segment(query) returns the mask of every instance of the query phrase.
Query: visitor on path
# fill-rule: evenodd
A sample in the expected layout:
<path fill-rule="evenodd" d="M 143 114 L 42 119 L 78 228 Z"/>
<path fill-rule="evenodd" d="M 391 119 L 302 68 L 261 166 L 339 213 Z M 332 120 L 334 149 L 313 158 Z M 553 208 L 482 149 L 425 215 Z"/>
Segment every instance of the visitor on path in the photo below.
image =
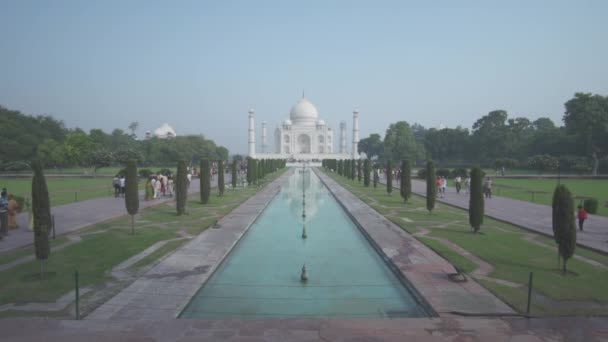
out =
<path fill-rule="evenodd" d="M 166 176 L 162 175 L 161 177 L 160 175 L 160 198 L 165 197 L 166 193 Z"/>
<path fill-rule="evenodd" d="M 588 216 L 586 211 L 580 204 L 578 207 L 578 212 L 577 214 L 579 226 L 579 230 L 582 231 L 583 231 L 583 226 L 584 222 L 587 218 L 587 216 Z"/>
<path fill-rule="evenodd" d="M 456 189 L 458 195 L 461 189 L 461 182 L 462 180 L 460 176 L 457 176 L 454 181 L 455 183 L 455 185 Z"/>
<path fill-rule="evenodd" d="M 145 185 L 145 193 L 144 200 L 147 201 L 151 200 L 153 198 L 154 192 L 154 188 L 152 184 L 152 178 L 149 178 Z"/>
<path fill-rule="evenodd" d="M 169 176 L 167 180 L 167 194 L 169 197 L 173 197 L 174 187 L 174 183 L 172 177 L 173 176 Z"/>
<path fill-rule="evenodd" d="M 121 191 L 120 186 L 120 180 L 118 174 L 113 178 L 112 183 L 113 185 L 115 198 L 119 197 Z"/>
<path fill-rule="evenodd" d="M 0 194 L 0 240 L 4 238 L 3 237 L 8 235 L 8 203 L 7 194 L 5 190 L 3 190 Z"/>
<path fill-rule="evenodd" d="M 125 175 L 122 175 L 119 181 L 120 187 L 120 192 L 122 197 L 126 196 L 125 195 L 126 187 L 126 180 Z"/>
<path fill-rule="evenodd" d="M 436 196 L 443 198 L 443 193 L 442 195 L 441 190 L 442 182 L 441 177 L 437 176 L 436 179 L 435 183 L 436 187 Z"/>
<path fill-rule="evenodd" d="M 187 175 L 187 190 L 190 186 L 190 185 L 192 179 L 192 175 L 193 174 L 189 173 Z"/>
<path fill-rule="evenodd" d="M 19 206 L 13 194 L 9 194 L 8 197 L 8 228 L 9 230 L 13 230 L 18 228 L 17 220 L 17 216 L 19 211 Z"/>
<path fill-rule="evenodd" d="M 491 198 L 492 196 L 492 181 L 490 177 L 487 177 L 486 180 L 483 185 L 483 191 L 485 195 L 486 198 Z"/>
<path fill-rule="evenodd" d="M 442 177 L 441 180 L 441 185 L 442 197 L 445 196 L 447 187 L 447 181 L 446 177 Z"/>
<path fill-rule="evenodd" d="M 154 199 L 159 199 L 161 194 L 161 180 L 160 176 L 157 176 L 154 185 Z"/>
<path fill-rule="evenodd" d="M 465 194 L 469 194 L 470 192 L 470 188 L 471 180 L 470 176 L 467 176 L 466 180 L 465 178 Z"/>

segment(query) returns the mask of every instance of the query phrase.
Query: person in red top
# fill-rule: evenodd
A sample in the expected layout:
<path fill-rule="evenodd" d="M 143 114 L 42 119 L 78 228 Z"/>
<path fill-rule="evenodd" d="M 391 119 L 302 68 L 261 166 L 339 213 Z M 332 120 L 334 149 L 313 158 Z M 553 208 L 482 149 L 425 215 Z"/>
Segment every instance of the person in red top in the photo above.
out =
<path fill-rule="evenodd" d="M 581 231 L 583 231 L 583 226 L 584 222 L 587 218 L 587 213 L 585 209 L 580 205 L 578 207 L 578 212 L 577 217 L 578 215 L 579 229 Z"/>

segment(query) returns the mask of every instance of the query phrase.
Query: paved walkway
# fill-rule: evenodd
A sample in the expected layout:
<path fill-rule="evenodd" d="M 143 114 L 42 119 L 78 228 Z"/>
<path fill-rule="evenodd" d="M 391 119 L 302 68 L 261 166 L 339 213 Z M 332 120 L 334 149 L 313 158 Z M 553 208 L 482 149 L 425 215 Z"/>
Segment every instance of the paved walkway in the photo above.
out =
<path fill-rule="evenodd" d="M 485 215 L 495 219 L 511 223 L 526 229 L 540 233 L 547 236 L 553 237 L 552 220 L 552 208 L 549 206 L 497 196 L 492 196 L 492 199 L 485 199 Z M 590 214 L 584 225 L 584 231 L 577 231 L 577 244 L 597 251 L 608 255 L 608 217 Z M 462 191 L 458 195 L 454 187 L 448 187 L 444 198 L 437 198 L 437 201 L 465 209 L 468 209 L 469 201 L 469 196 Z M 416 180 L 412 180 L 412 189 L 414 193 L 422 196 L 426 196 L 426 185 L 424 181 Z M 393 183 L 394 187 L 398 188 L 398 184 Z"/>
<path fill-rule="evenodd" d="M 53 207 L 51 211 L 55 218 L 55 226 L 56 236 L 58 236 L 78 230 L 91 225 L 122 216 L 127 214 L 125 206 L 124 198 L 116 198 L 109 196 Z M 21 213 L 18 217 L 19 229 L 9 231 L 9 236 L 0 241 L 0 253 L 8 251 L 33 244 L 34 240 L 33 233 L 27 230 L 28 213 Z M 143 201 L 144 192 L 140 190 L 140 210 L 173 200 L 174 199 L 169 197 L 150 201 Z M 195 193 L 199 192 L 199 178 L 193 178 L 189 188 L 189 193 Z M 226 175 L 225 183 L 230 184 L 230 175 Z M 213 188 L 217 185 L 217 176 L 212 183 Z"/>

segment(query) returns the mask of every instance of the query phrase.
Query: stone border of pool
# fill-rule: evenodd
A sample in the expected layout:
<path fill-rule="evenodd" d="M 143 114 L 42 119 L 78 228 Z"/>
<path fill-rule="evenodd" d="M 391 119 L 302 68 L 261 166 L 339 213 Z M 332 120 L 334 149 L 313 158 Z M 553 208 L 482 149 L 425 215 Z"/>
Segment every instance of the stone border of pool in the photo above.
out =
<path fill-rule="evenodd" d="M 394 271 L 399 271 L 400 275 L 408 281 L 423 298 L 422 305 L 428 304 L 441 317 L 458 313 L 499 316 L 515 314 L 514 310 L 472 279 L 463 283 L 456 283 L 448 280 L 448 274 L 457 272 L 453 266 L 440 256 L 417 240 L 408 233 L 386 218 L 322 172 L 316 169 L 314 171 L 351 218 Z"/>
<path fill-rule="evenodd" d="M 88 315 L 86 319 L 96 320 L 101 319 L 126 319 L 133 320 L 172 319 L 177 318 L 193 297 L 253 224 L 271 201 L 276 196 L 285 180 L 293 171 L 288 170 L 220 220 L 221 229 L 208 229 L 153 267 L 145 274 L 115 296 Z"/>

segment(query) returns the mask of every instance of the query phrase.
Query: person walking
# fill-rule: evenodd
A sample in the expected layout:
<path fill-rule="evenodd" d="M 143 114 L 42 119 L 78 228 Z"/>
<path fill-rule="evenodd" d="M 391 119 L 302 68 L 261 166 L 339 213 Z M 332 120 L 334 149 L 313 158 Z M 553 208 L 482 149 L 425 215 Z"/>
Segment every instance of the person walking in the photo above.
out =
<path fill-rule="evenodd" d="M 3 190 L 0 194 L 0 240 L 4 238 L 4 237 L 8 235 L 8 203 L 7 194 L 5 190 Z"/>
<path fill-rule="evenodd" d="M 9 230 L 13 230 L 18 228 L 17 220 L 17 216 L 19 211 L 19 206 L 13 194 L 9 194 L 8 197 L 8 228 Z"/>
<path fill-rule="evenodd" d="M 160 176 L 157 176 L 154 185 L 154 199 L 159 199 L 161 195 L 161 180 Z"/>
<path fill-rule="evenodd" d="M 465 178 L 465 194 L 469 194 L 470 192 L 470 188 L 471 180 L 470 176 L 467 176 L 466 180 Z"/>
<path fill-rule="evenodd" d="M 126 180 L 125 175 L 122 175 L 119 181 L 120 187 L 121 196 L 123 197 L 125 196 L 126 186 Z"/>
<path fill-rule="evenodd" d="M 578 212 L 577 214 L 579 226 L 579 230 L 582 231 L 583 231 L 583 225 L 588 216 L 586 211 L 580 204 L 578 207 Z"/>
<path fill-rule="evenodd" d="M 152 178 L 149 178 L 145 185 L 145 195 L 144 200 L 147 201 L 151 200 L 153 198 L 154 192 L 154 187 L 152 184 Z"/>
<path fill-rule="evenodd" d="M 442 184 L 441 177 L 437 175 L 435 183 L 436 187 L 436 192 L 439 197 L 443 198 L 443 193 L 442 195 L 441 188 Z"/>
<path fill-rule="evenodd" d="M 447 181 L 446 177 L 442 177 L 441 180 L 441 185 L 442 197 L 445 196 L 447 187 Z"/>
<path fill-rule="evenodd" d="M 486 198 L 491 198 L 492 196 L 492 181 L 490 177 L 487 177 L 483 185 L 483 191 L 485 195 Z"/>
<path fill-rule="evenodd" d="M 461 182 L 462 180 L 460 176 L 456 176 L 455 180 L 453 181 L 455 181 L 455 185 L 457 193 L 458 195 L 461 189 Z"/>
<path fill-rule="evenodd" d="M 120 185 L 120 181 L 118 173 L 113 179 L 112 182 L 113 185 L 115 198 L 119 197 L 121 190 Z"/>

